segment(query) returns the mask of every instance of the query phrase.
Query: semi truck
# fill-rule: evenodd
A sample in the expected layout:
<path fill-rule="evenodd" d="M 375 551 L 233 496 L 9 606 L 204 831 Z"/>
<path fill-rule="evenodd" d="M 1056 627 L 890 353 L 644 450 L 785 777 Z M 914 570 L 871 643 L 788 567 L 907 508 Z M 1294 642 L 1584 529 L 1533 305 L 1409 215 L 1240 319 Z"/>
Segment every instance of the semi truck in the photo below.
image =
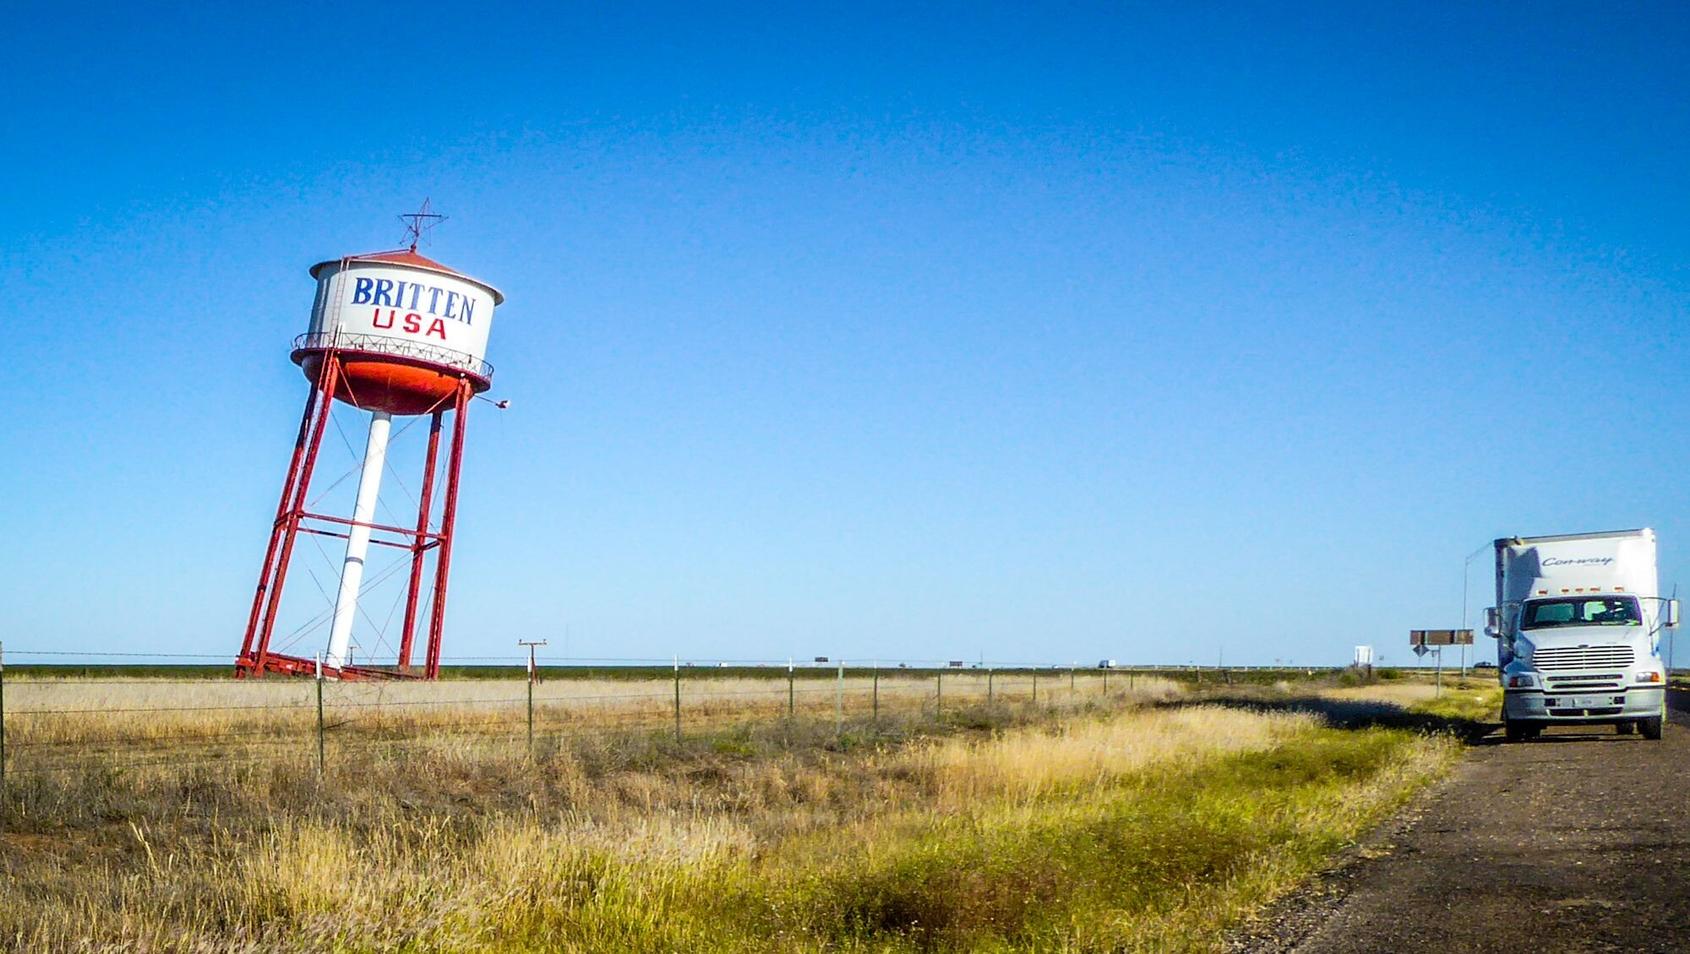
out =
<path fill-rule="evenodd" d="M 1498 640 L 1498 674 L 1504 691 L 1503 720 L 1508 742 L 1530 740 L 1552 725 L 1613 725 L 1620 734 L 1639 732 L 1648 739 L 1660 739 L 1663 730 L 1668 672 L 1661 653 L 1662 633 L 1678 624 L 1679 601 L 1659 596 L 1655 534 L 1651 528 L 1495 540 L 1496 605 L 1486 611 L 1486 633 Z"/>

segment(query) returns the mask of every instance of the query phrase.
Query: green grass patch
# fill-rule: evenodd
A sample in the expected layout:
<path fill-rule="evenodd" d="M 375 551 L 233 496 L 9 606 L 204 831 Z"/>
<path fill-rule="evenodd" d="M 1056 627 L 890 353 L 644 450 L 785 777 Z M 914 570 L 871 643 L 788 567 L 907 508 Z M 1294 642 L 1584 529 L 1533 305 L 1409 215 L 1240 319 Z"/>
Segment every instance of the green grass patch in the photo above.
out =
<path fill-rule="evenodd" d="M 1448 680 L 1441 696 L 1413 705 L 1411 711 L 1445 719 L 1475 723 L 1491 723 L 1499 720 L 1503 689 L 1493 680 L 1480 680 L 1470 679 L 1464 681 Z"/>
<path fill-rule="evenodd" d="M 1313 870 L 1379 812 L 1396 804 L 1396 796 L 1382 792 L 1366 810 L 1340 819 L 1334 811 L 1369 783 L 1401 765 L 1409 750 L 1425 740 L 1402 732 L 1324 730 L 1291 746 L 1219 759 L 1196 769 L 1154 771 L 1121 786 L 1031 807 L 1003 808 L 926 825 L 864 860 L 824 866 L 796 889 L 791 907 L 803 912 L 805 933 L 827 947 L 838 945 L 940 950 L 1045 949 L 1108 950 L 1148 943 L 1162 949 L 1208 943 L 1231 919 L 1212 917 L 1227 892 L 1261 870 L 1301 874 Z"/>
<path fill-rule="evenodd" d="M 1210 950 L 1237 921 L 1311 874 L 1453 759 L 1455 743 L 1397 729 L 1313 729 L 1272 750 L 1222 757 L 1193 766 L 1164 767 L 1097 788 L 1025 804 L 997 804 L 949 817 L 932 818 L 916 812 L 786 843 L 764 857 L 693 869 L 660 866 L 644 872 L 610 864 L 590 880 L 604 886 L 506 923 L 519 931 L 493 940 L 516 949 L 539 949 L 543 942 L 596 950 L 783 951 L 1021 951 Z"/>

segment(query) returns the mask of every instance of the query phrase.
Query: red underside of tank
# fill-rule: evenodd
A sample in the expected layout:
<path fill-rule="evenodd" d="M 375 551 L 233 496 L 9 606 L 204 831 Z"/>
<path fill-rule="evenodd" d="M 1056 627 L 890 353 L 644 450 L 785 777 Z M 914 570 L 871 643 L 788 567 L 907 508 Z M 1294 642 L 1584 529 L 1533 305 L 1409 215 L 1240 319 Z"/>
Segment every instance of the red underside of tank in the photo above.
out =
<path fill-rule="evenodd" d="M 460 379 L 468 380 L 475 394 L 487 390 L 490 382 L 460 370 L 401 360 L 389 355 L 363 356 L 356 353 L 341 352 L 342 369 L 334 398 L 363 410 L 382 411 L 401 416 L 424 414 L 450 407 Z M 322 352 L 312 352 L 300 356 L 299 362 L 306 377 L 315 383 L 321 370 Z"/>

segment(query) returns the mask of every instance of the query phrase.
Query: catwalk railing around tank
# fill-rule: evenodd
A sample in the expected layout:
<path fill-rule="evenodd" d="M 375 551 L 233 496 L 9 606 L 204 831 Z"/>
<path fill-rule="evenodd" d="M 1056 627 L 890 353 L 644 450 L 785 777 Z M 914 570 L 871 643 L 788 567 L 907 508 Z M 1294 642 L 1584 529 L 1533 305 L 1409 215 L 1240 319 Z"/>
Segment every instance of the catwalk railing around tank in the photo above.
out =
<path fill-rule="evenodd" d="M 310 332 L 296 337 L 293 342 L 293 351 L 296 356 L 304 352 L 337 350 L 342 352 L 375 354 L 402 358 L 459 370 L 485 381 L 491 379 L 494 369 L 490 363 L 463 352 L 425 343 L 377 335 L 342 332 Z"/>

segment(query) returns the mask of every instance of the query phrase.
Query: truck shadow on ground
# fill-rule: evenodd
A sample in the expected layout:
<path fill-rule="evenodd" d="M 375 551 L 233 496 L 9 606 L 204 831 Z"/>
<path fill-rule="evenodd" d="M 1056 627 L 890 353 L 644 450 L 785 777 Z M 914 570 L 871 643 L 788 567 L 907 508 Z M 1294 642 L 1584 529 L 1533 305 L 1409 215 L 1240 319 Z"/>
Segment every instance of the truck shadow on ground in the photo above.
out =
<path fill-rule="evenodd" d="M 1162 704 L 1168 707 L 1205 705 L 1239 709 L 1255 712 L 1290 712 L 1316 715 L 1329 727 L 1356 730 L 1377 727 L 1404 729 L 1425 733 L 1452 734 L 1471 744 L 1485 744 L 1488 737 L 1494 734 L 1500 739 L 1500 722 L 1438 715 L 1414 711 L 1399 705 L 1383 701 L 1333 699 L 1314 695 L 1265 698 L 1242 695 L 1219 694 L 1212 696 L 1183 700 L 1175 700 Z"/>
<path fill-rule="evenodd" d="M 1488 746 L 1505 744 L 1500 721 L 1435 715 L 1416 711 L 1389 702 L 1333 699 L 1314 695 L 1265 698 L 1242 694 L 1217 694 L 1200 698 L 1168 701 L 1162 705 L 1169 707 L 1212 705 L 1258 712 L 1292 712 L 1314 714 L 1330 727 L 1345 729 L 1381 727 L 1454 735 L 1469 745 Z M 1525 744 L 1628 743 L 1641 739 L 1637 734 L 1620 735 L 1611 726 L 1559 726 Z M 1690 689 L 1673 688 L 1668 694 L 1668 705 L 1675 724 L 1690 727 Z"/>

